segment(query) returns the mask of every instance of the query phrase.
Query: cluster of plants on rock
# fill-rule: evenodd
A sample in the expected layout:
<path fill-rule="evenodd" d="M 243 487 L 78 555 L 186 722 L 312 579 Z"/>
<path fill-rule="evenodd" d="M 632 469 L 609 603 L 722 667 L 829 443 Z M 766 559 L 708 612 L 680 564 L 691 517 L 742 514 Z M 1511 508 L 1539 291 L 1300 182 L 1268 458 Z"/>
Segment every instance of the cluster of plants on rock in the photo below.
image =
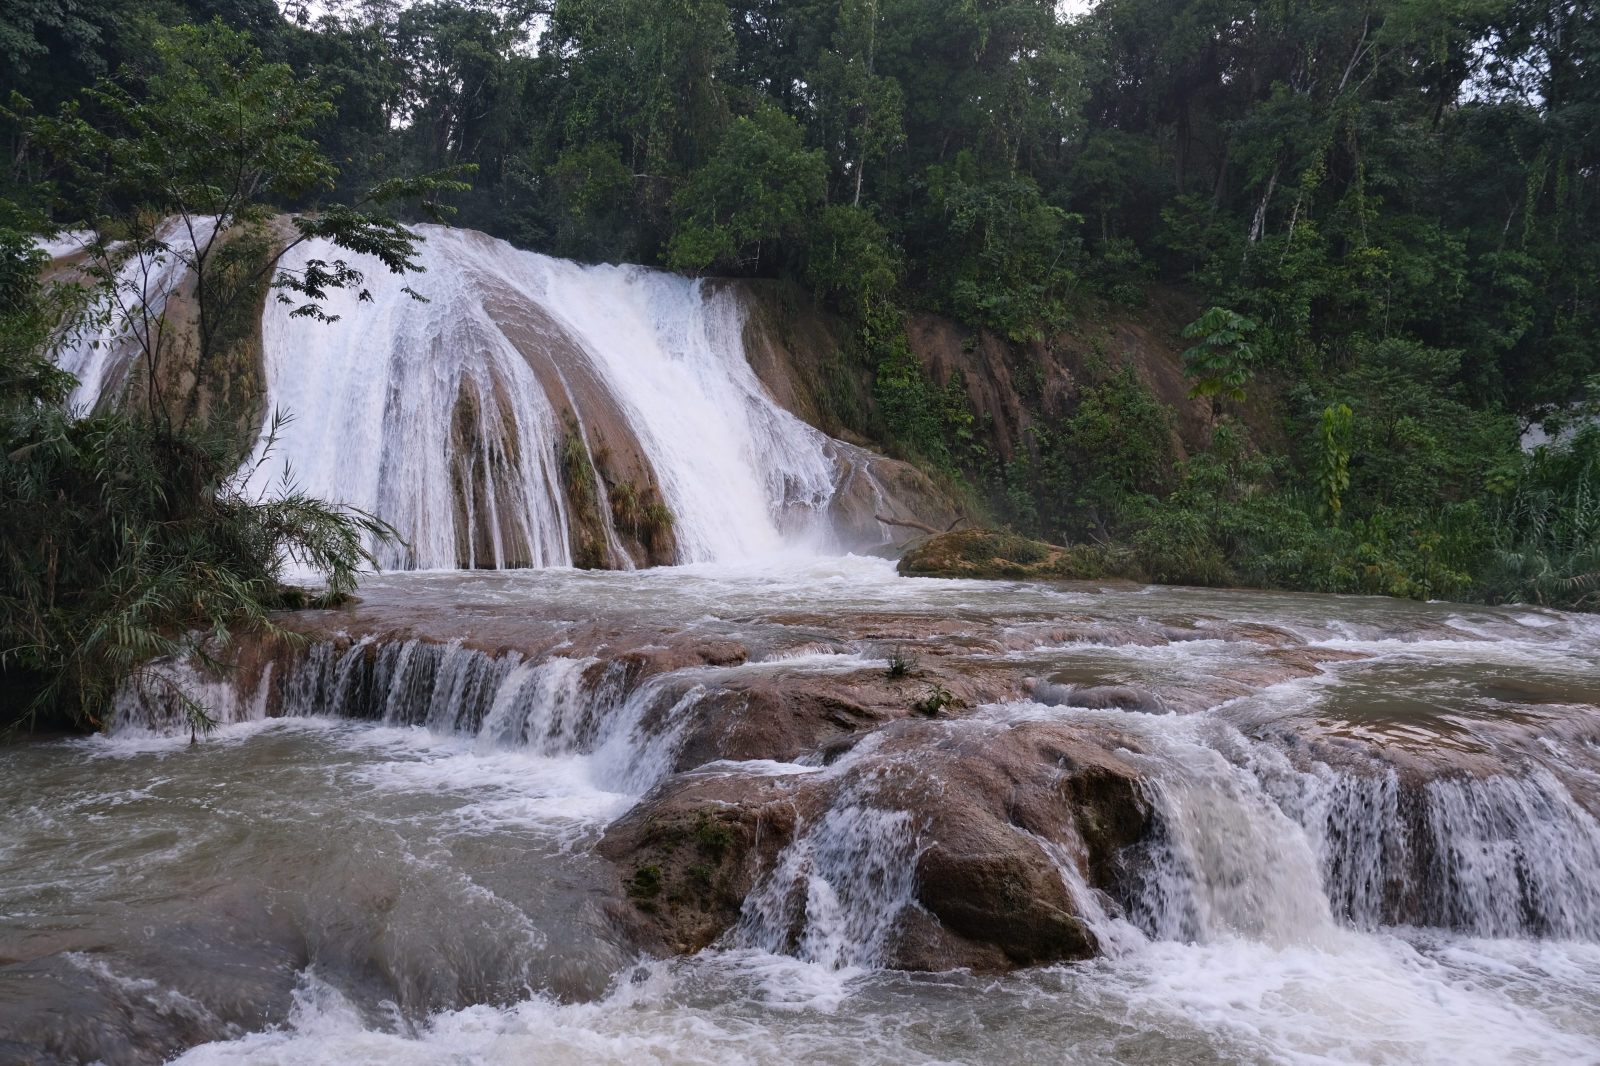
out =
<path fill-rule="evenodd" d="M 895 680 L 910 676 L 916 666 L 915 659 L 908 654 L 902 646 L 898 645 L 889 652 L 885 674 L 888 679 Z"/>
<path fill-rule="evenodd" d="M 924 696 L 913 704 L 912 710 L 925 717 L 937 717 L 940 712 L 957 704 L 957 698 L 940 682 L 931 682 Z"/>

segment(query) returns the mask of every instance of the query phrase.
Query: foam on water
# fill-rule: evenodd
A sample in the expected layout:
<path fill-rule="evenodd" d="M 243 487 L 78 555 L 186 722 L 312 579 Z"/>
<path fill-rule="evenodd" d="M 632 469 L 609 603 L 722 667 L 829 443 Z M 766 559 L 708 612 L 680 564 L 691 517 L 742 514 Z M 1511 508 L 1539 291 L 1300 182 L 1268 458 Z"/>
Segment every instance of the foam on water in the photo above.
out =
<path fill-rule="evenodd" d="M 1554 946 L 1530 951 L 1517 944 L 1455 940 L 1414 944 L 1393 937 L 1348 934 L 1323 947 L 1271 947 L 1240 939 L 1205 945 L 1154 942 L 1122 957 L 995 980 L 834 971 L 821 964 L 750 953 L 730 953 L 632 970 L 610 995 L 595 1003 L 561 1004 L 539 997 L 509 1008 L 476 1007 L 437 1014 L 416 1030 L 375 1025 L 329 987 L 307 987 L 285 1028 L 195 1049 L 177 1060 L 186 1066 L 370 1064 L 675 1063 L 707 1064 L 820 1062 L 872 1066 L 905 1063 L 1160 1063 L 1264 1062 L 1311 1066 L 1358 1063 L 1424 1066 L 1584 1063 L 1600 1060 L 1594 1011 L 1600 954 L 1585 946 Z"/>

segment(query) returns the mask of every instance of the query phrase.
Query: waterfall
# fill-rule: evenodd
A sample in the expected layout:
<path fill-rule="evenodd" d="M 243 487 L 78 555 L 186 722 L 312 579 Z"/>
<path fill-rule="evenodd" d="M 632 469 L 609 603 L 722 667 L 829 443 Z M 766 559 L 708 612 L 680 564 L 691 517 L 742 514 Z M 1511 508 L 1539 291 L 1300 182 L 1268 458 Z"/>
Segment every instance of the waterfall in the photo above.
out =
<path fill-rule="evenodd" d="M 594 475 L 607 550 L 621 566 L 604 469 L 609 463 L 639 482 L 653 481 L 673 519 L 677 562 L 720 561 L 772 552 L 794 537 L 825 537 L 825 511 L 842 477 L 830 439 L 777 406 L 756 378 L 743 353 L 743 310 L 734 294 L 708 291 L 702 283 L 639 267 L 585 266 L 524 251 L 472 231 L 423 226 L 422 276 L 397 277 L 360 258 L 368 300 L 349 290 L 332 294 L 325 309 L 340 320 L 332 326 L 291 316 L 290 307 L 269 301 L 263 324 L 268 402 L 292 416 L 269 453 L 264 439 L 257 446 L 251 486 L 264 493 L 286 478 L 311 494 L 374 512 L 398 528 L 407 546 L 380 554 L 385 566 L 432 568 L 573 564 L 571 491 L 562 491 L 563 465 L 577 461 Z M 290 270 L 338 251 L 313 242 L 290 251 L 283 265 Z"/>
<path fill-rule="evenodd" d="M 660 478 L 665 499 L 678 517 L 679 541 L 686 561 L 707 561 L 765 553 L 781 547 L 785 532 L 804 533 L 833 494 L 836 475 L 826 436 L 775 405 L 751 370 L 743 349 L 743 310 L 730 292 L 706 293 L 703 283 L 637 267 L 583 267 L 567 261 L 525 256 L 502 245 L 499 250 L 527 272 L 506 276 L 529 277 L 528 298 L 543 300 L 580 340 L 609 394 L 621 404 Z"/>
<path fill-rule="evenodd" d="M 883 965 L 885 951 L 904 909 L 912 905 L 916 857 L 921 845 L 916 818 L 909 811 L 887 811 L 865 805 L 852 796 L 830 808 L 815 826 L 804 826 L 745 900 L 740 922 L 728 940 L 738 946 L 753 946 L 772 953 L 791 951 L 799 958 L 835 969 Z"/>
<path fill-rule="evenodd" d="M 118 695 L 116 730 L 188 735 L 190 726 L 177 692 L 199 701 L 220 725 L 258 722 L 270 717 L 328 717 L 366 720 L 392 727 L 423 727 L 437 734 L 473 737 L 479 752 L 514 750 L 552 758 L 581 757 L 588 760 L 590 777 L 605 787 L 638 796 L 674 771 L 681 731 L 707 690 L 692 677 L 671 673 L 637 680 L 622 662 L 557 655 L 531 660 L 514 651 L 493 656 L 453 641 L 317 641 L 289 660 L 267 662 L 257 678 L 234 674 L 218 677 L 191 663 L 157 663 L 161 683 L 127 687 Z"/>
<path fill-rule="evenodd" d="M 1147 790 L 1157 811 L 1157 831 L 1130 858 L 1124 897 L 1130 917 L 1152 937 L 1200 942 L 1231 934 L 1272 943 L 1317 942 L 1338 926 L 1368 930 L 1397 925 L 1444 928 L 1484 937 L 1540 937 L 1600 941 L 1600 904 L 1592 889 L 1600 870 L 1600 824 L 1549 766 L 1509 756 L 1493 773 L 1449 772 L 1427 778 L 1405 778 L 1379 763 L 1336 768 L 1320 762 L 1302 768 L 1270 741 L 1251 739 L 1211 714 L 1182 718 L 1133 716 L 1149 746 Z"/>
<path fill-rule="evenodd" d="M 82 327 L 57 354 L 58 365 L 79 379 L 67 402 L 71 408 L 87 412 L 105 400 L 114 398 L 123 386 L 138 347 L 116 307 L 146 307 L 154 318 L 166 312 L 170 299 L 179 294 L 187 276 L 187 267 L 178 255 L 168 252 L 134 256 L 123 265 L 116 280 L 117 295 L 102 291 L 91 303 Z M 214 224 L 208 219 L 197 219 L 192 241 L 177 220 L 168 221 L 157 235 L 171 246 L 191 251 L 209 240 Z M 85 232 L 65 232 L 52 241 L 41 242 L 40 248 L 55 259 L 80 254 L 92 236 Z M 143 322 L 132 326 L 137 332 L 152 328 Z"/>
<path fill-rule="evenodd" d="M 737 291 L 637 266 L 586 266 L 525 251 L 473 231 L 419 225 L 421 275 L 393 275 L 377 261 L 313 240 L 289 250 L 279 267 L 295 273 L 315 261 L 347 260 L 365 274 L 361 286 L 330 292 L 322 305 L 332 324 L 293 314 L 298 301 L 267 300 L 261 327 L 266 409 L 288 419 L 274 435 L 268 418 L 246 464 L 248 492 L 269 497 L 290 487 L 377 515 L 397 529 L 404 543 L 377 547 L 384 568 L 457 568 L 715 562 L 759 557 L 789 546 L 838 547 L 832 507 L 855 495 L 855 544 L 874 507 L 893 509 L 872 474 L 872 454 L 830 438 L 777 405 L 749 366 L 744 347 L 745 310 Z M 71 403 L 84 410 L 116 399 L 133 366 L 135 347 L 112 325 L 93 325 L 60 352 L 58 363 L 81 380 Z M 187 281 L 182 263 L 170 255 L 129 263 L 118 281 L 124 295 L 160 314 Z M 56 258 L 73 255 L 82 238 L 71 236 L 41 246 Z M 648 523 L 670 524 L 670 538 L 655 544 Z M 174 224 L 165 239 L 186 242 Z"/>

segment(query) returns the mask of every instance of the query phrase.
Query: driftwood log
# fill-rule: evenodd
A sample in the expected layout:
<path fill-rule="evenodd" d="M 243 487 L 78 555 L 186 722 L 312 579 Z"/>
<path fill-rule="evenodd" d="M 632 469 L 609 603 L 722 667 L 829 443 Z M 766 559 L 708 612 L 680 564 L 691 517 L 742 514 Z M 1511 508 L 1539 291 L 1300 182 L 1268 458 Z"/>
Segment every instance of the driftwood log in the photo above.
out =
<path fill-rule="evenodd" d="M 957 525 L 966 520 L 964 516 L 956 518 L 946 529 L 942 530 L 918 521 L 897 519 L 876 514 L 874 516 L 877 521 L 887 525 L 915 529 L 932 535 L 936 535 L 954 530 Z"/>

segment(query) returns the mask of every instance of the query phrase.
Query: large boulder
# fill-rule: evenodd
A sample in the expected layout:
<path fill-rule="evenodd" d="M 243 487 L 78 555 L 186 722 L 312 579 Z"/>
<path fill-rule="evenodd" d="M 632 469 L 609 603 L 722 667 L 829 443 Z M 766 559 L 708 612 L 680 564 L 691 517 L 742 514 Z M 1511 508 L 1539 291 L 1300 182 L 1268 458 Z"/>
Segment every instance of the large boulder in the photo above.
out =
<path fill-rule="evenodd" d="M 693 952 L 720 940 L 806 954 L 827 938 L 819 928 L 837 917 L 827 901 L 877 894 L 882 928 L 851 929 L 855 960 L 920 971 L 963 967 L 990 972 L 1094 955 L 1100 947 L 1086 915 L 1102 914 L 1122 849 L 1144 839 L 1150 816 L 1126 737 L 1058 723 L 904 719 L 886 725 L 828 769 L 719 763 L 668 779 L 608 830 L 598 850 L 617 866 L 618 915 L 633 941 L 658 954 Z"/>
<path fill-rule="evenodd" d="M 1109 578 L 1138 580 L 1143 577 L 1130 553 L 1088 544 L 1066 547 L 1035 541 L 1010 532 L 984 529 L 969 529 L 936 534 L 911 544 L 900 558 L 897 568 L 902 575 L 946 578 L 1032 580 Z"/>
<path fill-rule="evenodd" d="M 716 760 L 794 760 L 805 758 L 831 763 L 879 727 L 917 713 L 926 717 L 959 716 L 980 705 L 1021 698 L 1031 691 L 1030 681 L 1014 671 L 968 663 L 947 664 L 931 657 L 897 677 L 875 667 L 846 674 L 827 675 L 770 668 L 746 671 L 722 681 L 699 697 L 680 726 L 674 767 L 684 771 Z"/>

